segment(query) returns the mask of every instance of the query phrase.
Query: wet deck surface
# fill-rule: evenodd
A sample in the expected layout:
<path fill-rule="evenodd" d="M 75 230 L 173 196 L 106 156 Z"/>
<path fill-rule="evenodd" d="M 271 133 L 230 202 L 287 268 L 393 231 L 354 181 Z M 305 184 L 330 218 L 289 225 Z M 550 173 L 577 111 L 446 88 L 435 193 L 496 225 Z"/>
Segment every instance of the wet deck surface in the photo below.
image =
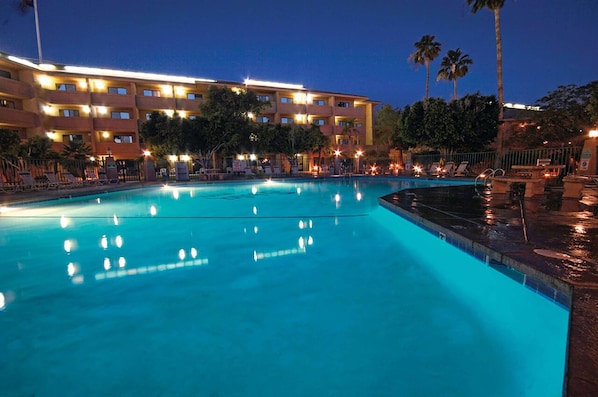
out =
<path fill-rule="evenodd" d="M 505 194 L 493 195 L 483 188 L 469 185 L 405 190 L 380 198 L 380 203 L 385 207 L 405 217 L 451 243 L 498 267 L 514 268 L 538 282 L 537 289 L 561 304 L 570 307 L 570 315 L 567 369 L 565 377 L 564 396 L 598 396 L 598 216 L 588 210 L 576 199 L 561 199 L 559 194 L 548 194 L 523 199 L 520 206 L 519 197 L 511 197 Z"/>

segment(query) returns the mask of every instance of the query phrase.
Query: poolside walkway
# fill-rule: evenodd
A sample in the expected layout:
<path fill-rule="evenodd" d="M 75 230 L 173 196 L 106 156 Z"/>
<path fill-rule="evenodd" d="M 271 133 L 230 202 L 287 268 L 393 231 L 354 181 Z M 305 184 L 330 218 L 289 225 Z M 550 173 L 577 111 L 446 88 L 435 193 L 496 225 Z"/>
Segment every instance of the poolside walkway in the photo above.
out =
<path fill-rule="evenodd" d="M 381 205 L 487 262 L 491 266 L 516 279 L 515 274 L 520 275 L 519 281 L 564 305 L 570 306 L 569 336 L 565 380 L 563 396 L 598 396 L 598 216 L 584 209 L 578 199 L 561 199 L 557 193 L 523 199 L 523 219 L 518 197 L 511 198 L 504 194 L 494 195 L 480 186 L 476 188 L 470 185 L 405 190 L 380 198 Z"/>

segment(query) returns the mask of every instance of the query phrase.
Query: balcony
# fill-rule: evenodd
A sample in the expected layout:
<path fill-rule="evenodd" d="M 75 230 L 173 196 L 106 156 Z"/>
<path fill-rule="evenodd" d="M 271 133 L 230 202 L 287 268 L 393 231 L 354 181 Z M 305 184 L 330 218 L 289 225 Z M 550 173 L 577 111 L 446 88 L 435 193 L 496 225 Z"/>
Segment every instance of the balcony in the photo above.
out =
<path fill-rule="evenodd" d="M 279 103 L 278 106 L 278 111 L 282 114 L 306 114 L 306 105 L 300 104 Z"/>
<path fill-rule="evenodd" d="M 199 107 L 202 102 L 201 100 L 187 99 L 181 98 L 177 98 L 176 101 L 176 110 L 189 111 L 195 112 L 199 110 Z"/>
<path fill-rule="evenodd" d="M 364 108 L 354 108 L 334 107 L 335 115 L 337 116 L 355 118 L 364 119 L 365 117 L 365 112 Z"/>
<path fill-rule="evenodd" d="M 7 78 L 0 78 L 0 95 L 10 97 L 24 99 L 30 99 L 35 96 L 35 92 L 32 86 L 20 81 Z"/>
<path fill-rule="evenodd" d="M 136 104 L 139 109 L 148 110 L 157 110 L 172 109 L 175 104 L 175 100 L 173 98 L 152 96 L 136 96 Z"/>
<path fill-rule="evenodd" d="M 334 129 L 332 125 L 323 125 L 319 126 L 322 133 L 322 134 L 327 135 L 333 135 Z"/>
<path fill-rule="evenodd" d="M 327 117 L 332 116 L 333 112 L 332 111 L 332 107 L 327 105 L 322 106 L 314 105 L 308 105 L 307 107 L 307 111 L 310 116 L 316 116 Z"/>
<path fill-rule="evenodd" d="M 48 124 L 49 129 L 61 130 L 84 131 L 90 131 L 92 128 L 92 122 L 90 118 L 84 117 L 50 117 Z"/>
<path fill-rule="evenodd" d="M 93 126 L 95 130 L 107 131 L 118 132 L 133 132 L 137 131 L 137 124 L 136 120 L 130 119 L 123 119 L 101 118 L 93 118 Z"/>
<path fill-rule="evenodd" d="M 111 107 L 125 107 L 130 108 L 135 107 L 135 97 L 132 95 L 121 95 L 117 94 L 99 93 L 95 92 L 91 94 L 91 101 L 93 105 Z"/>
<path fill-rule="evenodd" d="M 356 136 L 365 137 L 366 133 L 365 131 L 365 127 L 354 127 L 352 133 L 349 135 L 354 136 Z M 344 135 L 344 131 L 343 133 L 344 127 L 342 126 L 334 126 L 334 134 L 337 135 Z"/>
<path fill-rule="evenodd" d="M 40 98 L 44 99 L 50 103 L 55 104 L 63 104 L 67 105 L 71 104 L 78 105 L 87 105 L 89 102 L 89 93 L 85 91 L 69 91 L 47 90 L 40 90 Z"/>
<path fill-rule="evenodd" d="M 28 128 L 37 127 L 41 125 L 40 119 L 38 115 L 34 113 L 16 109 L 0 107 L 0 126 L 5 126 L 19 128 Z"/>

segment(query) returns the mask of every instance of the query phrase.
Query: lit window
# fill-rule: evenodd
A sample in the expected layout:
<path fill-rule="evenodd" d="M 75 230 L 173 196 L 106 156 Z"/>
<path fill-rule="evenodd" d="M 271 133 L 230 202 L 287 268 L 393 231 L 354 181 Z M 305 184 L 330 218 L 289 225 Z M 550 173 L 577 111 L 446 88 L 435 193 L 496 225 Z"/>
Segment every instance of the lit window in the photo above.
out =
<path fill-rule="evenodd" d="M 293 98 L 289 97 L 281 97 L 281 103 L 283 103 L 292 104 L 293 102 Z"/>
<path fill-rule="evenodd" d="M 313 124 L 318 125 L 326 125 L 326 120 L 324 119 L 314 119 L 313 122 Z"/>
<path fill-rule="evenodd" d="M 189 115 L 188 118 L 190 120 L 196 120 L 197 118 L 197 116 L 195 115 Z"/>
<path fill-rule="evenodd" d="M 265 116 L 260 116 L 256 117 L 256 122 L 259 123 L 268 123 L 270 121 L 269 117 Z"/>
<path fill-rule="evenodd" d="M 80 110 L 72 109 L 62 109 L 61 108 L 60 113 L 63 117 L 78 117 L 80 116 L 79 111 Z"/>
<path fill-rule="evenodd" d="M 145 89 L 143 91 L 143 95 L 146 96 L 151 96 L 160 97 L 161 95 L 160 91 L 159 90 L 155 90 Z"/>
<path fill-rule="evenodd" d="M 121 135 L 117 136 L 114 136 L 114 143 L 133 143 L 133 136 L 129 135 Z"/>
<path fill-rule="evenodd" d="M 348 108 L 350 107 L 350 103 L 345 101 L 340 101 L 337 103 L 337 107 Z"/>
<path fill-rule="evenodd" d="M 187 95 L 187 99 L 194 100 L 201 100 L 203 99 L 203 95 L 198 93 L 188 93 Z"/>
<path fill-rule="evenodd" d="M 112 111 L 111 114 L 111 118 L 116 119 L 130 119 L 130 114 L 129 112 L 119 111 Z"/>
<path fill-rule="evenodd" d="M 123 87 L 108 87 L 108 93 L 110 94 L 127 95 L 127 89 Z"/>
<path fill-rule="evenodd" d="M 62 83 L 60 84 L 56 84 L 56 90 L 61 91 L 76 91 L 76 85 L 74 84 L 66 84 Z"/>
<path fill-rule="evenodd" d="M 312 102 L 313 105 L 322 106 L 326 105 L 325 104 L 325 101 L 320 99 L 314 99 Z"/>
<path fill-rule="evenodd" d="M 14 109 L 15 107 L 15 102 L 10 100 L 2 99 L 0 99 L 0 107 L 6 108 L 10 108 Z"/>
<path fill-rule="evenodd" d="M 293 124 L 294 122 L 294 118 L 282 117 L 281 120 L 281 124 Z"/>
<path fill-rule="evenodd" d="M 73 134 L 69 134 L 71 135 L 63 135 L 63 143 L 76 142 L 84 142 L 83 137 L 83 135 Z"/>
<path fill-rule="evenodd" d="M 270 100 L 269 96 L 267 95 L 257 95 L 257 100 L 263 102 L 269 102 Z"/>

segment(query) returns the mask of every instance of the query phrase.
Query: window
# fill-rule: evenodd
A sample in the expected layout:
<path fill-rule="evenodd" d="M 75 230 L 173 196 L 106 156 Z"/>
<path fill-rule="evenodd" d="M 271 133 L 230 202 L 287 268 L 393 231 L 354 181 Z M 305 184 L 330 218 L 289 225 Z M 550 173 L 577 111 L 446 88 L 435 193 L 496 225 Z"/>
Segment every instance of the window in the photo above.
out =
<path fill-rule="evenodd" d="M 269 95 L 257 95 L 257 100 L 263 102 L 269 102 L 270 100 L 270 99 Z"/>
<path fill-rule="evenodd" d="M 293 102 L 293 98 L 289 97 L 281 97 L 281 103 L 283 103 L 292 104 Z"/>
<path fill-rule="evenodd" d="M 6 108 L 10 108 L 14 109 L 15 107 L 15 102 L 10 100 L 2 99 L 0 99 L 0 107 Z"/>
<path fill-rule="evenodd" d="M 0 77 L 9 78 L 10 80 L 11 76 L 11 73 L 8 71 L 4 70 L 0 70 Z"/>
<path fill-rule="evenodd" d="M 294 119 L 293 118 L 283 117 L 281 119 L 281 124 L 292 124 L 294 123 Z"/>
<path fill-rule="evenodd" d="M 62 83 L 60 84 L 56 84 L 56 90 L 61 91 L 76 91 L 76 85 L 74 84 L 66 84 Z"/>
<path fill-rule="evenodd" d="M 326 105 L 325 104 L 325 101 L 320 99 L 314 99 L 312 102 L 313 105 L 322 106 Z"/>
<path fill-rule="evenodd" d="M 195 115 L 189 115 L 188 118 L 190 120 L 196 120 L 197 118 L 197 116 Z"/>
<path fill-rule="evenodd" d="M 108 93 L 110 94 L 127 95 L 127 89 L 123 87 L 109 87 L 108 89 Z"/>
<path fill-rule="evenodd" d="M 343 120 L 339 120 L 337 123 L 337 125 L 342 127 L 349 126 L 350 126 L 350 123 L 347 121 Z"/>
<path fill-rule="evenodd" d="M 83 135 L 73 134 L 69 134 L 71 135 L 63 135 L 63 143 L 76 142 L 83 142 Z"/>
<path fill-rule="evenodd" d="M 151 118 L 151 114 L 153 113 L 146 113 L 145 116 L 146 120 L 150 120 Z"/>
<path fill-rule="evenodd" d="M 133 143 L 133 136 L 129 135 L 121 135 L 117 136 L 114 136 L 114 143 Z"/>
<path fill-rule="evenodd" d="M 265 116 L 260 116 L 256 117 L 256 122 L 259 123 L 268 123 L 270 121 L 269 117 Z"/>
<path fill-rule="evenodd" d="M 129 112 L 119 111 L 112 111 L 111 114 L 111 118 L 116 119 L 130 119 L 130 114 Z"/>
<path fill-rule="evenodd" d="M 326 120 L 324 119 L 313 119 L 313 124 L 318 125 L 326 125 Z"/>
<path fill-rule="evenodd" d="M 160 91 L 159 90 L 155 90 L 145 89 L 143 91 L 143 95 L 145 96 L 149 96 L 160 97 L 161 95 Z"/>
<path fill-rule="evenodd" d="M 79 110 L 73 109 L 62 109 L 61 108 L 60 113 L 63 117 L 79 117 L 80 115 Z"/>
<path fill-rule="evenodd" d="M 203 95 L 198 93 L 188 93 L 187 95 L 187 99 L 194 100 L 201 100 L 203 99 Z"/>
<path fill-rule="evenodd" d="M 340 101 L 337 103 L 337 107 L 349 108 L 350 107 L 350 103 L 345 101 Z"/>

